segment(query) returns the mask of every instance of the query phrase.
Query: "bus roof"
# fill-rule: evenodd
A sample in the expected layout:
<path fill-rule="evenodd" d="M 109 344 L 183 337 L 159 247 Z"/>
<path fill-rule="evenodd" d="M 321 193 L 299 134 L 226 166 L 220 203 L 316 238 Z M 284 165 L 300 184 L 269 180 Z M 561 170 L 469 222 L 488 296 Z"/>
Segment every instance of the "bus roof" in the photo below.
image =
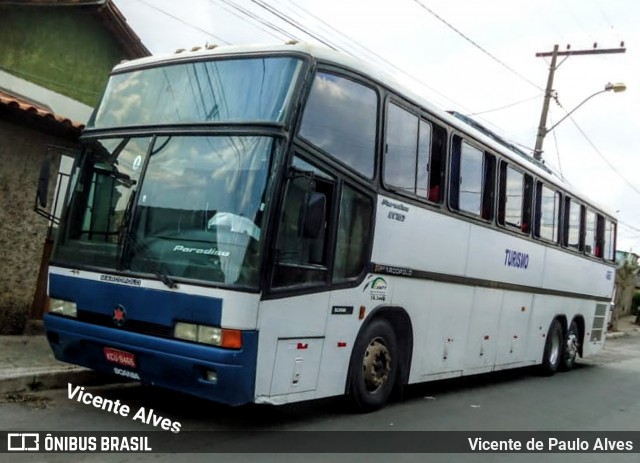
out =
<path fill-rule="evenodd" d="M 322 46 L 305 43 L 291 43 L 286 44 L 264 45 L 248 45 L 196 47 L 190 50 L 179 50 L 174 54 L 157 55 L 120 63 L 114 68 L 113 72 L 125 72 L 136 68 L 189 60 L 205 59 L 209 57 L 246 54 L 275 53 L 295 53 L 307 55 L 313 59 L 343 67 L 374 80 L 418 106 L 422 107 L 448 125 L 468 135 L 514 162 L 530 171 L 539 178 L 559 187 L 571 196 L 584 202 L 613 218 L 613 212 L 578 192 L 563 179 L 559 177 L 543 164 L 526 155 L 506 140 L 472 120 L 457 113 L 450 113 L 441 109 L 400 82 L 391 73 L 345 53 Z"/>

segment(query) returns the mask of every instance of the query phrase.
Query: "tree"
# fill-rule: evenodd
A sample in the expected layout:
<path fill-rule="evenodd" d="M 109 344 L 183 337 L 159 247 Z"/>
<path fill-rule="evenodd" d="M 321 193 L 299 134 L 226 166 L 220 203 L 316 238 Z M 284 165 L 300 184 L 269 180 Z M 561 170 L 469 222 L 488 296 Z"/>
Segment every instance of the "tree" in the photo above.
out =
<path fill-rule="evenodd" d="M 615 292 L 614 307 L 611 319 L 611 331 L 617 331 L 617 323 L 620 316 L 630 313 L 631 304 L 635 287 L 635 280 L 639 267 L 637 263 L 625 260 L 621 266 L 617 269 L 615 279 L 616 290 Z"/>

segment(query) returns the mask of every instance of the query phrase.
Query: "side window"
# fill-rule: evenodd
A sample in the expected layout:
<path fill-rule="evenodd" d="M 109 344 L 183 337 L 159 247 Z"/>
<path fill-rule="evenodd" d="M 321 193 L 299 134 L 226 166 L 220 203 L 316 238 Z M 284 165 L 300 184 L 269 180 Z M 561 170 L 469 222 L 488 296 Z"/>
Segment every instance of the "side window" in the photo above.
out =
<path fill-rule="evenodd" d="M 440 203 L 443 197 L 444 187 L 445 162 L 447 146 L 447 130 L 437 125 L 432 124 L 432 143 L 430 163 L 427 166 L 429 182 L 428 187 L 429 189 L 427 199 L 432 202 Z M 421 171 L 420 157 L 419 162 L 418 170 Z M 422 147 L 419 153 L 423 153 Z M 418 190 L 419 195 L 422 190 Z"/>
<path fill-rule="evenodd" d="M 384 181 L 386 185 L 437 203 L 441 202 L 447 131 L 442 128 L 407 111 L 390 102 L 388 109 L 385 146 Z"/>
<path fill-rule="evenodd" d="M 371 198 L 346 185 L 342 189 L 339 217 L 336 250 L 334 266 L 333 281 L 338 282 L 348 280 L 359 276 L 367 263 L 367 254 L 371 237 L 371 225 L 373 210 L 373 203 Z"/>
<path fill-rule="evenodd" d="M 321 72 L 316 75 L 305 107 L 299 134 L 303 138 L 367 178 L 372 178 L 374 174 L 378 101 L 377 93 L 371 88 L 340 76 Z"/>
<path fill-rule="evenodd" d="M 296 157 L 291 169 L 286 187 L 286 193 L 283 211 L 280 220 L 276 249 L 275 269 L 272 283 L 274 287 L 319 284 L 327 282 L 328 274 L 328 248 L 329 224 L 336 181 L 330 176 Z"/>
<path fill-rule="evenodd" d="M 493 216 L 493 189 L 495 166 L 495 157 L 489 155 L 456 137 L 452 158 L 451 181 L 450 201 L 451 207 L 465 213 L 477 216 L 486 220 L 491 220 Z"/>
<path fill-rule="evenodd" d="M 606 219 L 604 222 L 604 257 L 606 260 L 613 261 L 615 260 L 616 223 Z"/>
<path fill-rule="evenodd" d="M 581 205 L 570 198 L 565 198 L 564 220 L 564 246 L 577 250 L 582 250 L 581 241 L 582 217 L 582 209 Z"/>
<path fill-rule="evenodd" d="M 430 199 L 430 164 L 432 140 L 432 131 L 431 124 L 421 119 L 419 126 L 419 138 L 417 158 L 416 186 L 415 193 L 420 197 L 435 201 L 434 199 Z"/>
<path fill-rule="evenodd" d="M 393 104 L 389 104 L 388 111 L 385 150 L 384 175 L 384 181 L 387 185 L 412 194 L 416 193 L 416 176 L 419 120 L 417 116 Z"/>
<path fill-rule="evenodd" d="M 500 171 L 500 190 L 498 220 L 500 224 L 528 234 L 530 230 L 530 215 L 532 192 L 532 178 L 502 161 Z"/>
<path fill-rule="evenodd" d="M 557 243 L 559 234 L 560 202 L 560 193 L 546 186 L 541 182 L 537 183 L 536 205 L 535 216 L 536 216 L 535 231 L 534 236 Z"/>
<path fill-rule="evenodd" d="M 476 215 L 481 215 L 484 162 L 484 153 L 468 144 L 463 141 L 462 145 L 460 158 L 459 195 L 459 210 Z"/>
<path fill-rule="evenodd" d="M 597 222 L 596 214 L 594 211 L 587 209 L 585 215 L 585 227 L 584 250 L 587 255 L 596 256 L 600 256 L 601 252 L 600 247 L 598 243 Z"/>

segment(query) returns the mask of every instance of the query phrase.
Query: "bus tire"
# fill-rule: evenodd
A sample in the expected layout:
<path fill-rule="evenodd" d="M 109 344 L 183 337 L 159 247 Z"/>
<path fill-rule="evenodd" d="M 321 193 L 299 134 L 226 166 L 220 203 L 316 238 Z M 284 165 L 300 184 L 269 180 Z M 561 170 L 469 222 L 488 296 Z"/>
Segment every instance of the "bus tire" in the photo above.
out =
<path fill-rule="evenodd" d="M 357 411 L 364 412 L 370 412 L 382 408 L 387 402 L 394 387 L 399 365 L 399 360 L 396 336 L 394 331 L 390 324 L 383 319 L 377 318 L 367 325 L 355 343 L 350 369 L 349 386 L 349 396 Z"/>
<path fill-rule="evenodd" d="M 549 328 L 547 333 L 543 356 L 541 368 L 541 371 L 544 375 L 549 376 L 553 375 L 558 369 L 563 359 L 564 347 L 563 349 L 564 339 L 561 323 L 556 319 L 554 319 Z"/>
<path fill-rule="evenodd" d="M 580 345 L 580 331 L 577 323 L 574 319 L 570 325 L 565 339 L 562 362 L 560 366 L 563 371 L 569 371 L 573 369 L 575 365 Z"/>

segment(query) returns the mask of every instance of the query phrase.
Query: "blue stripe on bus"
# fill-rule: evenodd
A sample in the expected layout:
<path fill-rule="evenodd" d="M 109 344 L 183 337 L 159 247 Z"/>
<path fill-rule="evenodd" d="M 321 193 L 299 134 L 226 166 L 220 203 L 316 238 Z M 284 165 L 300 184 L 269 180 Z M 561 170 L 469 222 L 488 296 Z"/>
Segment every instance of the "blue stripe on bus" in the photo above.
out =
<path fill-rule="evenodd" d="M 114 374 L 114 370 L 138 375 L 143 383 L 164 387 L 229 405 L 239 405 L 252 402 L 254 398 L 258 337 L 258 331 L 242 331 L 242 349 L 233 350 L 169 339 L 159 338 L 81 322 L 69 318 L 48 314 L 44 318 L 46 333 L 55 356 L 58 360 L 90 368 L 100 372 Z M 118 365 L 105 360 L 104 347 L 110 347 L 134 354 L 135 368 Z M 207 380 L 206 371 L 216 371 L 217 382 Z"/>
<path fill-rule="evenodd" d="M 176 321 L 184 321 L 215 326 L 220 326 L 222 315 L 222 300 L 218 298 L 193 295 L 172 291 L 165 291 L 84 279 L 75 277 L 52 274 L 49 277 L 49 295 L 54 298 L 75 302 L 80 310 L 106 315 L 112 318 L 115 307 L 121 305 L 125 308 L 127 320 L 138 320 L 173 327 Z"/>

